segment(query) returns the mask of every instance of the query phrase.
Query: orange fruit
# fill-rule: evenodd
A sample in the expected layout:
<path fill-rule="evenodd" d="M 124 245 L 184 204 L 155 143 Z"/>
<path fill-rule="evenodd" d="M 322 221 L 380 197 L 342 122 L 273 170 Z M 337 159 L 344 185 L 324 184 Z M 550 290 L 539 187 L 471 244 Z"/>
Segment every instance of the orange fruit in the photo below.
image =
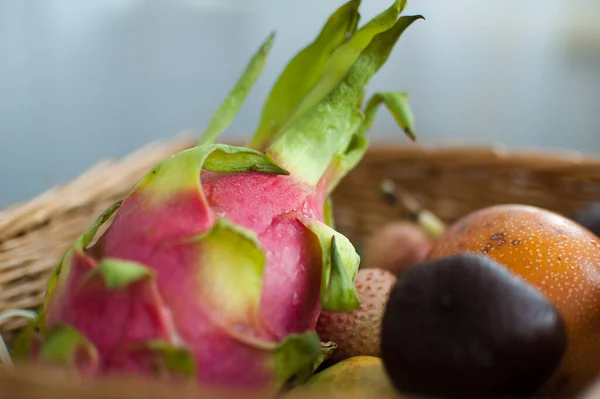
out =
<path fill-rule="evenodd" d="M 558 368 L 542 388 L 542 392 L 551 395 L 571 395 L 581 390 L 600 374 L 600 239 L 585 228 L 570 219 L 553 212 L 533 206 L 507 204 L 488 207 L 471 213 L 452 224 L 434 245 L 430 253 L 430 259 L 436 259 L 460 253 L 469 252 L 484 254 L 506 267 L 542 292 L 558 309 L 564 319 L 567 330 L 567 349 Z"/>

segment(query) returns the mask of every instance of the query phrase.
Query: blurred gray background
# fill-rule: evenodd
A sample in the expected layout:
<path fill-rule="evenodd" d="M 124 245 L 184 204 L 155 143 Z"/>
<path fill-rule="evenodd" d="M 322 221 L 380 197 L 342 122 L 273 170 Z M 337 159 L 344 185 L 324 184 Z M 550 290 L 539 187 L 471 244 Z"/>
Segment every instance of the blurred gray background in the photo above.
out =
<path fill-rule="evenodd" d="M 256 126 L 264 97 L 287 60 L 313 39 L 330 13 L 344 1 L 315 0 L 0 0 L 0 207 L 29 198 L 54 185 L 67 181 L 104 158 L 122 156 L 155 139 L 167 140 L 185 129 L 202 129 L 251 56 L 270 31 L 278 32 L 275 45 L 264 73 L 226 137 L 246 137 Z M 600 150 L 600 1 L 596 0 L 411 0 L 406 13 L 422 13 L 427 19 L 416 23 L 405 33 L 383 70 L 373 80 L 370 90 L 409 90 L 420 140 L 426 145 L 503 143 L 510 148 L 564 148 L 594 152 Z M 371 133 L 372 139 L 406 141 L 390 117 L 383 109 Z M 391 0 L 362 0 L 363 22 L 390 5 Z"/>

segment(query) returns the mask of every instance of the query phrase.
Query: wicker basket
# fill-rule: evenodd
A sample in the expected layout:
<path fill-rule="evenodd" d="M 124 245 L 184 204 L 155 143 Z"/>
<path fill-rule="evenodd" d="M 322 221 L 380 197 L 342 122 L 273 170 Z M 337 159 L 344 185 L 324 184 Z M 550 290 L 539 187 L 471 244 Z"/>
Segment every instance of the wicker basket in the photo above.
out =
<path fill-rule="evenodd" d="M 588 202 L 600 199 L 600 159 L 575 154 L 563 155 L 536 153 L 510 153 L 489 148 L 426 149 L 416 146 L 390 146 L 382 144 L 372 146 L 358 167 L 345 178 L 334 194 L 334 206 L 337 228 L 360 248 L 364 238 L 378 227 L 392 219 L 405 217 L 402 212 L 383 201 L 379 188 L 380 179 L 390 178 L 409 191 L 427 207 L 445 221 L 451 221 L 472 210 L 491 204 L 512 202 L 536 205 L 564 213 L 572 211 Z M 105 161 L 65 185 L 53 188 L 27 203 L 11 207 L 0 213 L 0 311 L 12 308 L 33 308 L 41 303 L 47 278 L 67 247 L 108 205 L 123 197 L 149 168 L 167 156 L 194 143 L 190 138 L 179 138 L 167 143 L 155 143 L 123 159 Z M 70 394 L 64 385 L 50 387 L 44 373 L 30 387 L 30 399 L 41 393 L 53 391 L 67 399 L 88 397 L 74 389 Z M 0 326 L 0 331 L 8 340 L 22 325 L 19 320 Z M 28 378 L 3 375 L 0 383 L 17 388 L 26 382 Z M 106 393 L 106 397 L 140 397 Z M 0 398 L 7 391 L 0 387 Z"/>

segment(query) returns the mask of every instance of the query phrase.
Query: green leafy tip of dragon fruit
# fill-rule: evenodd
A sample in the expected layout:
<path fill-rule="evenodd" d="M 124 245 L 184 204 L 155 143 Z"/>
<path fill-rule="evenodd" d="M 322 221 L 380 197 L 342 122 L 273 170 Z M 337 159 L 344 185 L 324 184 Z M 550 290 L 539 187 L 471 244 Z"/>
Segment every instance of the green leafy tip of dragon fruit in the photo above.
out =
<path fill-rule="evenodd" d="M 37 318 L 20 337 L 14 350 L 31 360 L 56 362 L 76 368 L 87 377 L 125 372 L 171 379 L 189 379 L 203 386 L 247 389 L 273 394 L 292 381 L 302 381 L 336 348 L 334 343 L 321 343 L 314 329 L 321 310 L 348 312 L 360 305 L 354 285 L 360 259 L 351 242 L 334 229 L 330 196 L 338 183 L 359 162 L 367 148 L 366 135 L 381 104 L 386 106 L 407 135 L 413 139 L 413 119 L 405 93 L 387 92 L 374 94 L 363 106 L 364 91 L 371 78 L 384 65 L 401 34 L 422 16 L 401 16 L 406 1 L 397 1 L 369 22 L 359 27 L 359 1 L 348 1 L 331 15 L 316 38 L 287 64 L 268 95 L 257 128 L 247 148 L 215 143 L 219 135 L 230 125 L 264 67 L 275 37 L 272 33 L 255 54 L 234 87 L 209 122 L 198 146 L 179 152 L 153 167 L 123 200 L 108 208 L 84 234 L 69 248 L 49 280 L 44 304 Z"/>

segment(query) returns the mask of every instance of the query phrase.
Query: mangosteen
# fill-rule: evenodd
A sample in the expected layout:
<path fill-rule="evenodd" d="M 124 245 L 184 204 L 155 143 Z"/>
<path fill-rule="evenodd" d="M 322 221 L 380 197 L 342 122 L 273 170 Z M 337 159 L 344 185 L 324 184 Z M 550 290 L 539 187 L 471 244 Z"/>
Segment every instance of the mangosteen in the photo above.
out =
<path fill-rule="evenodd" d="M 578 223 L 584 227 L 589 230 L 597 236 L 600 236 L 600 202 L 593 202 L 579 209 L 571 215 L 571 219 Z"/>
<path fill-rule="evenodd" d="M 404 394 L 451 398 L 490 398 L 531 396 L 550 376 L 557 367 L 565 351 L 567 341 L 565 323 L 557 308 L 540 291 L 485 255 L 464 253 L 422 262 L 405 272 L 397 281 L 391 291 L 383 316 L 381 332 L 381 352 L 386 372 L 397 389 Z"/>

